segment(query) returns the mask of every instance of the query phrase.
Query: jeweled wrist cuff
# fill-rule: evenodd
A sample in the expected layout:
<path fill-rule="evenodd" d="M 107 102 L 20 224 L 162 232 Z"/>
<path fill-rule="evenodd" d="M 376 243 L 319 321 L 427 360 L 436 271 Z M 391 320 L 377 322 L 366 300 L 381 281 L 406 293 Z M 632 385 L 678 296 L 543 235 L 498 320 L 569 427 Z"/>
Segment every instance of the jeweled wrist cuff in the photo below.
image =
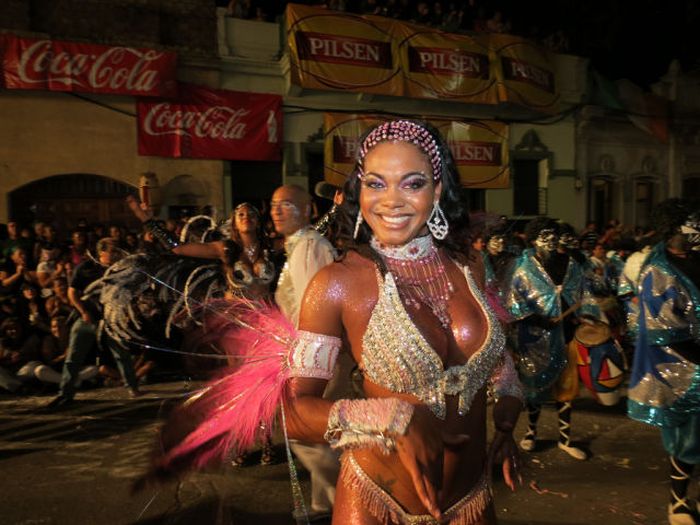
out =
<path fill-rule="evenodd" d="M 395 398 L 372 398 L 374 399 L 351 400 L 343 399 L 334 403 L 329 413 L 328 424 L 324 439 L 329 442 L 332 448 L 352 448 L 379 447 L 386 455 L 396 447 L 396 437 L 405 435 L 414 411 L 414 406 L 408 402 Z"/>
<path fill-rule="evenodd" d="M 328 380 L 332 378 L 335 365 L 342 343 L 340 338 L 332 336 L 299 330 L 296 341 L 290 353 L 288 360 L 290 377 L 300 377 L 324 379 Z"/>

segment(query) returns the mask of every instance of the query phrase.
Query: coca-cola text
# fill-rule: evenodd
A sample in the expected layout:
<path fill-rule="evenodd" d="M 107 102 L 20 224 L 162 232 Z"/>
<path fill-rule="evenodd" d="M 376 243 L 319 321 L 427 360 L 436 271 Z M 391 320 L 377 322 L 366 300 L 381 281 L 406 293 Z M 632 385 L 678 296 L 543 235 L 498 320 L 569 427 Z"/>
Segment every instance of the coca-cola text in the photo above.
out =
<path fill-rule="evenodd" d="M 175 54 L 154 50 L 69 43 L 46 40 L 32 40 L 10 37 L 4 56 L 4 74 L 7 87 L 23 89 L 46 89 L 62 91 L 78 91 L 148 95 L 172 95 L 175 78 Z"/>
<path fill-rule="evenodd" d="M 245 138 L 247 131 L 246 123 L 244 119 L 251 111 L 241 108 L 237 109 L 223 106 L 213 106 L 202 108 L 164 103 L 160 103 L 152 106 L 145 116 L 143 123 L 143 131 L 150 136 L 171 135 L 183 135 L 214 139 L 239 140 Z"/>

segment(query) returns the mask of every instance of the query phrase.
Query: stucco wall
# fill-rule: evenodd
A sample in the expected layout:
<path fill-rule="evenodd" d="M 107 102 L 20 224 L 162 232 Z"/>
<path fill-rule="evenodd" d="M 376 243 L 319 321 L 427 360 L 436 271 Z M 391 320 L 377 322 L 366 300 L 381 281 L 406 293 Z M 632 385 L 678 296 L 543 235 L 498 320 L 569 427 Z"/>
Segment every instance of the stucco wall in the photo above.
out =
<path fill-rule="evenodd" d="M 201 201 L 223 207 L 223 162 L 219 161 L 162 158 L 139 156 L 137 150 L 135 103 L 126 97 L 99 97 L 100 102 L 127 113 L 124 114 L 67 94 L 45 92 L 5 91 L 0 94 L 0 114 L 2 118 L 0 129 L 0 221 L 7 221 L 9 192 L 32 181 L 58 174 L 85 173 L 105 176 L 136 186 L 140 174 L 147 171 L 156 172 L 162 187 L 177 176 L 188 175 L 199 181 L 206 194 L 201 197 Z"/>

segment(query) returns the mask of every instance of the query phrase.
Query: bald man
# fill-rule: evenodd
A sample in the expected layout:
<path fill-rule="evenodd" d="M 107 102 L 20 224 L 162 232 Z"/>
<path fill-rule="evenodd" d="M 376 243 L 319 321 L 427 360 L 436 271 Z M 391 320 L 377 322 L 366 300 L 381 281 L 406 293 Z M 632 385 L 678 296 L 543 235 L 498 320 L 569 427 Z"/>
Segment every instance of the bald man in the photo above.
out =
<path fill-rule="evenodd" d="M 335 250 L 329 241 L 310 226 L 311 206 L 311 197 L 303 188 L 293 185 L 286 185 L 278 188 L 273 194 L 271 201 L 270 212 L 276 231 L 283 236 L 287 260 L 281 273 L 275 294 L 275 300 L 285 316 L 297 326 L 301 302 L 307 285 L 319 270 L 334 260 Z M 312 493 L 309 517 L 311 521 L 331 516 L 335 493 L 335 486 L 340 468 L 338 454 L 327 445 L 308 445 L 293 441 L 292 448 L 299 461 L 311 472 Z M 323 397 L 335 398 L 339 387 L 331 380 Z M 343 366 L 344 372 L 336 371 L 336 377 L 349 376 L 349 366 Z"/>
<path fill-rule="evenodd" d="M 329 241 L 310 226 L 311 204 L 311 196 L 299 186 L 285 185 L 277 189 L 272 196 L 270 211 L 276 232 L 283 236 L 287 261 L 281 273 L 274 299 L 285 315 L 296 325 L 298 321 L 300 307 L 304 292 L 309 282 L 320 269 L 333 261 L 335 256 L 335 250 Z"/>

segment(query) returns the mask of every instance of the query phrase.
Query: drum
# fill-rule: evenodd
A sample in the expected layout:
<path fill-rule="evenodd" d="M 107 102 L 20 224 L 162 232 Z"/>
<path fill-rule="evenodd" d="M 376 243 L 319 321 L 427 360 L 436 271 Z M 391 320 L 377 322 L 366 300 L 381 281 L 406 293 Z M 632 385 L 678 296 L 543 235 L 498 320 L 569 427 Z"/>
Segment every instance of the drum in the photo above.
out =
<path fill-rule="evenodd" d="M 624 374 L 627 368 L 623 351 L 620 345 L 611 335 L 610 329 L 605 323 L 595 322 L 584 322 L 576 329 L 577 362 L 580 379 L 601 405 L 610 406 L 617 404 L 621 396 L 620 387 L 624 379 Z"/>

